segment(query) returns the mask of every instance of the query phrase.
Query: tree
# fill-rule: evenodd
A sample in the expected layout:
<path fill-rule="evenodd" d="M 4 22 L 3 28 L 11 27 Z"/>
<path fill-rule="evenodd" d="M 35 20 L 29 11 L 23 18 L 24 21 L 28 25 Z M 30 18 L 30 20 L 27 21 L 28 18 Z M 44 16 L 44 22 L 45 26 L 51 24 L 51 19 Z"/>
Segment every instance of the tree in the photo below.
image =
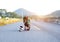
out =
<path fill-rule="evenodd" d="M 4 18 L 6 17 L 15 18 L 21 18 L 21 16 L 20 16 L 14 12 L 7 12 L 6 9 L 0 9 L 0 16 Z"/>
<path fill-rule="evenodd" d="M 7 12 L 6 17 L 15 18 L 19 18 L 21 17 L 14 12 Z"/>
<path fill-rule="evenodd" d="M 7 13 L 6 9 L 0 9 L 0 16 L 2 17 L 6 17 L 6 13 Z"/>

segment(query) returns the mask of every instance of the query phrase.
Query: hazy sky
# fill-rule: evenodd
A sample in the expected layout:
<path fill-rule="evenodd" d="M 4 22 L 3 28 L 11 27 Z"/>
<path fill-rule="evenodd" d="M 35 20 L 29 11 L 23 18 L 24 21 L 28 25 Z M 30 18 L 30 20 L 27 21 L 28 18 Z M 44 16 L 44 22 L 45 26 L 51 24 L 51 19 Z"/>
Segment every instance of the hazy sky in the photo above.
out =
<path fill-rule="evenodd" d="M 23 8 L 32 12 L 34 12 L 38 14 L 39 15 L 45 15 L 50 13 L 56 10 L 60 10 L 60 0 L 0 0 L 0 8 L 5 9 L 7 9 L 7 11 L 15 11 L 16 9 Z"/>

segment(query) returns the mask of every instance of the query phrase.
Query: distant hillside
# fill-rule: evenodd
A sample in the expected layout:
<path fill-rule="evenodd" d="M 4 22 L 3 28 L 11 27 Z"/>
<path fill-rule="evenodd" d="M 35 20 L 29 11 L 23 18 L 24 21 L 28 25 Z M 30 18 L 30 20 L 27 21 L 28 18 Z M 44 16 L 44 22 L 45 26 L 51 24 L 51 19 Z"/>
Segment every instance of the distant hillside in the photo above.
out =
<path fill-rule="evenodd" d="M 17 13 L 17 14 L 22 16 L 23 13 L 23 16 L 29 16 L 33 15 L 33 13 L 25 9 L 21 8 L 16 10 L 13 12 Z"/>
<path fill-rule="evenodd" d="M 56 10 L 58 11 L 55 11 L 48 15 L 47 16 L 59 17 L 60 17 L 60 10 Z"/>

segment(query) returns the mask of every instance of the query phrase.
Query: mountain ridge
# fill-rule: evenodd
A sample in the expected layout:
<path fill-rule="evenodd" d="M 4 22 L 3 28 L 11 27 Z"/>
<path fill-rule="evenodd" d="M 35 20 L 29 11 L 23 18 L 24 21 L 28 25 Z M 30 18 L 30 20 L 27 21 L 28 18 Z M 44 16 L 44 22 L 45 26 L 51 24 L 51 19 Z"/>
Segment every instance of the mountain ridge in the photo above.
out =
<path fill-rule="evenodd" d="M 33 13 L 25 9 L 21 8 L 18 9 L 14 11 L 16 14 L 23 16 L 21 15 L 25 16 L 29 16 L 33 15 Z"/>
<path fill-rule="evenodd" d="M 60 10 L 57 10 L 48 15 L 47 16 L 59 17 L 60 17 Z"/>

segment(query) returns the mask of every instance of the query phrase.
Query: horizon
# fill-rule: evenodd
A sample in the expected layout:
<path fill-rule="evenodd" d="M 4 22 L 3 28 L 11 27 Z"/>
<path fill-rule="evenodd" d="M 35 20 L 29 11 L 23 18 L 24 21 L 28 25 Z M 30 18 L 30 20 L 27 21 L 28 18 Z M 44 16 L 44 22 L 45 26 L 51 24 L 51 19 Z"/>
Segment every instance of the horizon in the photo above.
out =
<path fill-rule="evenodd" d="M 60 5 L 60 0 L 0 0 L 0 9 L 6 9 L 7 11 L 11 11 L 12 12 L 20 8 L 22 8 L 34 13 L 36 13 L 36 15 L 47 15 L 57 10 L 60 10 L 60 8 L 59 3 Z"/>

